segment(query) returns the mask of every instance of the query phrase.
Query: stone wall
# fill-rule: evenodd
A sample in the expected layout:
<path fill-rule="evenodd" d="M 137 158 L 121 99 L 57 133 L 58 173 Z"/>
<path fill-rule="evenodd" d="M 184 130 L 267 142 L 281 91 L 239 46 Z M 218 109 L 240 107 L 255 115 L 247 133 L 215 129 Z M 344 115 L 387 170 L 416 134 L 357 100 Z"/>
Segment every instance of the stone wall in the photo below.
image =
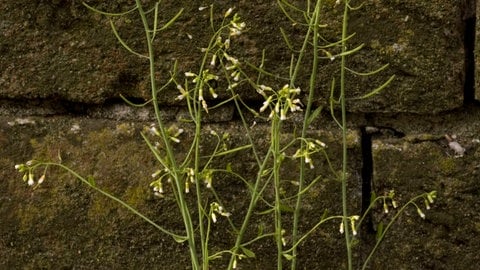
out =
<path fill-rule="evenodd" d="M 88 10 L 78 1 L 53 0 L 47 1 L 8 0 L 0 3 L 0 161 L 0 255 L 1 269 L 184 269 L 189 267 L 188 250 L 116 204 L 90 190 L 63 170 L 50 169 L 46 182 L 34 190 L 23 182 L 14 165 L 35 158 L 59 160 L 85 176 L 92 175 L 99 186 L 118 196 L 160 224 L 180 232 L 183 225 L 176 212 L 175 203 L 171 196 L 160 199 L 153 195 L 148 185 L 157 165 L 138 132 L 154 121 L 152 109 L 127 106 L 120 98 L 120 94 L 139 102 L 149 100 L 148 63 L 123 49 L 111 32 L 109 20 Z M 477 210 L 480 202 L 480 80 L 478 70 L 479 44 L 474 42 L 480 34 L 475 24 L 479 9 L 474 0 L 455 1 L 447 0 L 422 1 L 412 0 L 383 1 L 367 0 L 362 8 L 350 14 L 350 32 L 356 32 L 351 44 L 365 44 L 364 48 L 348 60 L 350 67 L 363 72 L 389 64 L 385 71 L 369 78 L 349 77 L 348 97 L 361 96 L 393 75 L 396 79 L 384 91 L 369 99 L 348 102 L 351 211 L 360 211 L 362 199 L 394 190 L 400 203 L 422 192 L 437 190 L 438 198 L 423 221 L 413 208 L 407 211 L 392 228 L 372 262 L 371 269 L 474 269 L 478 260 L 480 221 Z M 220 21 L 224 12 L 231 4 L 248 25 L 248 30 L 236 40 L 232 49 L 238 57 L 258 65 L 265 49 L 265 64 L 272 73 L 288 76 L 290 54 L 280 33 L 280 26 L 289 35 L 294 46 L 301 42 L 302 28 L 289 22 L 274 1 L 212 1 Z M 174 62 L 178 61 L 179 74 L 196 69 L 201 52 L 211 34 L 209 26 L 209 9 L 198 10 L 210 1 L 163 1 L 162 19 L 170 18 L 183 6 L 185 11 L 157 42 L 158 82 L 165 82 Z M 333 223 L 320 230 L 303 246 L 300 268 L 319 269 L 336 269 L 345 267 L 343 237 L 337 233 L 338 224 Z M 311 174 L 324 175 L 325 180 L 306 200 L 304 230 L 318 221 L 325 209 L 332 213 L 340 213 L 339 186 L 323 161 Z M 236 147 L 245 140 L 232 104 L 209 112 L 204 129 L 230 133 L 229 146 Z M 337 168 L 341 161 L 339 130 L 326 112 L 312 127 L 311 132 L 327 143 L 329 157 Z M 112 19 L 123 39 L 137 51 L 146 52 L 137 13 Z M 233 202 L 234 221 L 239 222 L 246 205 L 247 190 L 237 180 L 219 175 L 219 191 Z M 187 131 L 182 139 L 188 142 L 189 125 L 178 121 L 188 110 L 173 99 L 179 94 L 174 87 L 160 97 L 164 118 L 171 123 L 182 124 Z M 268 242 L 254 247 L 258 258 L 244 261 L 241 269 L 272 269 L 275 261 L 274 244 Z M 319 92 L 315 106 L 327 105 L 331 79 L 339 63 L 325 58 L 318 80 Z M 336 38 L 342 10 L 333 0 L 323 4 L 327 26 L 323 34 L 326 39 Z M 374 242 L 373 228 L 361 228 L 361 243 L 354 249 L 356 259 L 362 262 Z M 108 3 L 101 1 L 87 2 L 103 10 L 119 12 L 134 4 L 132 0 L 119 0 Z M 267 141 L 268 124 L 252 117 L 248 121 L 258 123 L 252 131 L 259 144 Z M 248 172 L 252 161 L 250 156 L 227 156 L 224 161 Z M 253 90 L 245 87 L 238 91 L 255 109 L 264 99 Z M 450 136 L 465 149 L 464 153 L 455 152 L 444 135 Z M 219 235 L 214 235 L 218 249 L 230 247 Z M 372 217 L 375 222 L 389 218 L 378 210 Z M 297 80 L 301 89 L 307 86 L 307 74 Z M 293 117 L 287 124 L 293 130 L 300 125 Z M 219 90 L 220 100 L 229 96 Z M 301 6 L 306 1 L 292 1 Z"/>

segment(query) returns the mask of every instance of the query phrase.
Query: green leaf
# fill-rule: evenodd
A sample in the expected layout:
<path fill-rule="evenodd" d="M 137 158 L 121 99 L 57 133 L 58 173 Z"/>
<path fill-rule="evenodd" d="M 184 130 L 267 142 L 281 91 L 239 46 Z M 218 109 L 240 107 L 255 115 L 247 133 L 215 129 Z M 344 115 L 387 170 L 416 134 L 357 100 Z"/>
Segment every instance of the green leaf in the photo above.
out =
<path fill-rule="evenodd" d="M 279 207 L 281 212 L 293 213 L 294 211 L 294 209 L 293 208 L 289 206 L 284 204 L 280 204 Z"/>
<path fill-rule="evenodd" d="M 184 236 L 182 236 L 172 235 L 173 239 L 178 243 L 182 243 L 188 240 L 188 237 Z"/>
<path fill-rule="evenodd" d="M 327 218 L 328 216 L 328 211 L 329 210 L 325 209 L 322 215 L 321 221 L 322 220 L 323 220 Z"/>
<path fill-rule="evenodd" d="M 249 249 L 246 248 L 242 246 L 240 247 L 243 253 L 249 258 L 255 258 L 255 253 Z"/>
<path fill-rule="evenodd" d="M 384 227 L 383 222 L 381 222 L 377 225 L 376 240 L 379 241 L 383 238 L 382 237 L 384 229 Z"/>
<path fill-rule="evenodd" d="M 110 19 L 110 25 L 113 32 L 115 36 L 122 46 L 131 53 L 135 55 L 136 55 L 141 58 L 145 58 L 149 59 L 150 58 L 137 52 L 130 48 L 120 36 L 114 24 L 113 20 Z"/>
<path fill-rule="evenodd" d="M 370 203 L 372 203 L 376 200 L 377 196 L 375 192 L 373 191 L 371 192 Z"/>
<path fill-rule="evenodd" d="M 307 122 L 307 126 L 309 126 L 320 114 L 323 108 L 323 106 L 320 106 L 316 108 L 309 116 Z"/>
<path fill-rule="evenodd" d="M 292 47 L 291 43 L 288 38 L 283 28 L 281 27 L 280 26 L 280 31 L 285 42 L 287 46 L 290 50 L 293 50 L 293 45 Z"/>
<path fill-rule="evenodd" d="M 97 13 L 108 16 L 122 16 L 130 13 L 136 10 L 137 10 L 138 7 L 136 6 L 131 9 L 124 12 L 118 13 L 110 13 L 99 10 L 91 6 L 90 6 L 84 2 L 82 2 L 83 5 L 90 10 L 96 13 Z"/>
<path fill-rule="evenodd" d="M 287 253 L 283 253 L 282 255 L 288 260 L 290 261 L 290 260 L 294 259 L 295 256 L 291 255 Z"/>
<path fill-rule="evenodd" d="M 178 12 L 177 13 L 173 18 L 172 18 L 164 25 L 158 30 L 160 31 L 164 30 L 173 24 L 178 17 L 182 14 L 184 9 L 183 8 Z"/>
<path fill-rule="evenodd" d="M 230 162 L 226 165 L 226 171 L 228 172 L 232 172 L 233 170 L 232 171 L 232 166 Z"/>
<path fill-rule="evenodd" d="M 368 98 L 377 94 L 381 91 L 387 86 L 389 85 L 391 81 L 395 78 L 395 75 L 392 75 L 387 81 L 380 86 L 374 90 L 360 97 L 354 98 L 352 98 L 353 100 L 364 99 Z"/>
<path fill-rule="evenodd" d="M 261 212 L 255 213 L 258 215 L 263 215 L 268 214 L 274 211 L 274 209 L 272 208 Z"/>
<path fill-rule="evenodd" d="M 89 176 L 88 175 L 87 180 L 90 186 L 95 187 L 96 185 L 95 181 L 93 176 Z"/>
<path fill-rule="evenodd" d="M 223 257 L 222 256 L 218 254 L 219 255 L 215 254 L 211 256 L 210 255 L 208 259 L 211 260 L 219 259 Z"/>
<path fill-rule="evenodd" d="M 258 234 L 256 235 L 260 236 L 263 235 L 264 229 L 264 224 L 262 223 L 261 222 L 258 226 Z"/>

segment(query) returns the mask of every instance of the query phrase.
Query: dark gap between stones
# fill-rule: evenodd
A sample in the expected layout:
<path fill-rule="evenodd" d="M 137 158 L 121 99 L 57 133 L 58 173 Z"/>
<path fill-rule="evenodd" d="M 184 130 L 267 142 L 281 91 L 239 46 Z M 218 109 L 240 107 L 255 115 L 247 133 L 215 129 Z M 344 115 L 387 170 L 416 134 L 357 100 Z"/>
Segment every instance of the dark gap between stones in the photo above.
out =
<path fill-rule="evenodd" d="M 372 193 L 373 169 L 372 142 L 372 135 L 367 129 L 367 127 L 361 127 L 361 141 L 362 163 L 361 175 L 362 177 L 362 196 L 361 211 L 361 215 L 364 215 L 370 205 Z M 365 218 L 364 222 L 361 229 L 368 234 L 375 234 L 372 217 L 371 211 Z"/>
<path fill-rule="evenodd" d="M 479 102 L 475 100 L 475 54 L 476 24 L 476 0 L 467 0 L 463 16 L 464 24 L 464 37 L 465 63 L 464 99 L 464 105 L 474 104 L 478 104 Z"/>

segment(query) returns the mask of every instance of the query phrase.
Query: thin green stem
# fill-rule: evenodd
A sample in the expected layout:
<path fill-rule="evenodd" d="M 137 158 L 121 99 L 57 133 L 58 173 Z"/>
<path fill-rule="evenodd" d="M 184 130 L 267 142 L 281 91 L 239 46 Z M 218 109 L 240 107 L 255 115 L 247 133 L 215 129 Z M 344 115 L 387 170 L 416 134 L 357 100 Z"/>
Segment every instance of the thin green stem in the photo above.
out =
<path fill-rule="evenodd" d="M 362 267 L 362 270 L 366 269 L 367 266 L 370 260 L 385 236 L 388 231 L 398 218 L 406 209 L 406 207 L 410 205 L 411 204 L 416 205 L 415 201 L 423 197 L 425 197 L 425 193 L 424 193 L 413 198 L 400 208 L 397 213 L 396 213 L 392 219 L 385 228 L 381 234 L 378 238 L 375 245 L 372 249 L 368 256 L 365 260 Z"/>
<path fill-rule="evenodd" d="M 178 191 L 178 202 L 187 235 L 189 246 L 192 268 L 195 270 L 200 269 L 200 266 L 196 249 L 194 229 L 188 206 L 184 197 L 183 190 L 182 179 L 178 172 L 178 169 L 172 147 L 170 142 L 169 137 L 162 120 L 158 102 L 157 99 L 157 89 L 155 75 L 155 62 L 153 44 L 151 37 L 151 32 L 142 4 L 140 0 L 136 0 L 136 4 L 144 27 L 147 46 L 148 50 L 149 66 L 152 101 L 158 126 L 159 126 L 159 131 L 163 140 L 169 163 L 172 168 L 169 168 Z"/>
<path fill-rule="evenodd" d="M 294 73 L 293 81 L 299 67 L 299 63 L 303 57 L 306 45 L 308 41 L 313 27 L 313 60 L 311 73 L 310 77 L 308 98 L 304 118 L 301 135 L 301 138 L 305 138 L 307 134 L 308 126 L 309 125 L 308 120 L 310 116 L 314 94 L 317 73 L 318 61 L 318 26 L 320 14 L 320 5 L 321 1 L 317 0 L 316 6 L 314 12 L 314 16 L 309 23 L 309 27 L 305 37 L 304 46 L 301 51 Z M 296 202 L 293 217 L 292 242 L 296 244 L 298 237 L 298 227 L 303 196 L 302 196 L 305 180 L 305 161 L 302 157 L 300 161 L 299 182 Z M 297 245 L 294 245 L 292 252 L 291 270 L 295 270 L 297 262 Z M 306 148 L 305 140 L 301 140 L 301 149 Z"/>
<path fill-rule="evenodd" d="M 341 118 L 342 126 L 341 124 L 342 132 L 342 170 L 341 174 L 342 194 L 342 206 L 344 231 L 347 255 L 348 269 L 353 270 L 352 257 L 352 253 L 350 237 L 350 231 L 347 216 L 348 218 L 348 207 L 347 202 L 348 198 L 347 189 L 347 165 L 348 160 L 347 145 L 347 125 L 346 110 L 345 87 L 346 55 L 343 53 L 347 51 L 346 39 L 348 32 L 348 15 L 349 7 L 348 0 L 344 0 L 344 10 L 342 28 L 342 35 L 341 52 L 342 50 L 340 73 L 340 99 L 342 119 Z"/>
<path fill-rule="evenodd" d="M 269 150 L 264 158 L 262 163 L 258 170 L 256 179 L 252 190 L 251 191 L 250 200 L 248 208 L 239 231 L 232 251 L 232 255 L 230 259 L 229 264 L 227 269 L 231 270 L 233 268 L 233 264 L 236 259 L 239 250 L 242 245 L 243 238 L 246 231 L 250 222 L 251 217 L 259 199 L 260 199 L 261 195 L 259 191 L 263 173 L 266 167 L 271 156 L 271 151 Z"/>
<path fill-rule="evenodd" d="M 182 242 L 188 239 L 187 237 L 178 235 L 171 232 L 160 226 L 150 219 L 128 204 L 111 194 L 97 187 L 93 181 L 86 179 L 73 170 L 69 168 L 69 167 L 59 163 L 49 162 L 41 162 L 36 166 L 41 166 L 43 165 L 47 167 L 50 166 L 57 166 L 63 169 L 97 192 L 114 201 L 118 203 L 129 211 L 133 213 L 141 218 L 153 226 L 157 229 L 166 234 L 173 237 L 177 242 Z"/>
<path fill-rule="evenodd" d="M 272 120 L 271 135 L 271 142 L 273 150 L 273 172 L 274 180 L 275 202 L 274 206 L 275 226 L 275 237 L 277 248 L 277 269 L 280 270 L 282 269 L 283 243 L 282 238 L 281 206 L 280 191 L 280 169 L 282 161 L 282 154 L 280 151 L 280 141 L 281 125 L 281 121 L 277 115 L 275 115 Z"/>

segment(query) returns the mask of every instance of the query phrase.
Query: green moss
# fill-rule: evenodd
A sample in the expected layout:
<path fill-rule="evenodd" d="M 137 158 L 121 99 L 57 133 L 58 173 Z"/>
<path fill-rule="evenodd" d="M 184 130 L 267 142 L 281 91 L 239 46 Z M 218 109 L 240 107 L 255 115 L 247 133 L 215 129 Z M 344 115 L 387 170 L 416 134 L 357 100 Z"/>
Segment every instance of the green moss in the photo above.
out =
<path fill-rule="evenodd" d="M 442 173 L 446 175 L 449 175 L 455 172 L 456 166 L 456 165 L 455 161 L 453 157 L 447 157 L 449 158 L 444 158 L 439 160 L 439 167 Z"/>
<path fill-rule="evenodd" d="M 92 201 L 88 210 L 88 217 L 91 219 L 95 219 L 99 217 L 100 216 L 106 216 L 110 211 L 111 210 L 108 203 L 106 203 L 106 200 L 102 198 L 94 198 Z"/>
<path fill-rule="evenodd" d="M 138 207 L 143 204 L 146 198 L 148 198 L 148 195 L 144 186 L 130 186 L 125 192 L 124 196 L 125 200 L 130 206 L 134 207 Z"/>

